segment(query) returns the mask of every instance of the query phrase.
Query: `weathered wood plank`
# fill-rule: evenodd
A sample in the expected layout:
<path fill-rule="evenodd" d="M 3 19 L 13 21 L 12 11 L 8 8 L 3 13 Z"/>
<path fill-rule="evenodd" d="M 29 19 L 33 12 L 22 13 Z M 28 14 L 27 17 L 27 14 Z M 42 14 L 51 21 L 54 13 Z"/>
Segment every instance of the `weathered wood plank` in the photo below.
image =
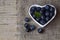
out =
<path fill-rule="evenodd" d="M 19 32 L 18 36 L 19 40 L 60 40 L 60 17 L 59 19 L 60 15 L 60 0 L 17 0 L 17 4 L 18 16 L 18 32 Z M 25 17 L 30 17 L 28 13 L 28 9 L 30 5 L 32 5 L 33 4 L 37 4 L 42 5 L 49 4 L 53 4 L 57 9 L 57 15 L 55 19 L 49 24 L 46 26 L 45 31 L 43 34 L 39 34 L 37 31 L 37 29 L 35 31 L 28 33 L 24 31 L 24 27 L 23 24 L 25 23 L 24 20 Z M 38 26 L 33 20 L 29 23 L 32 24 L 30 23 L 37 25 L 36 27 L 38 28 L 39 27 L 41 26 Z"/>

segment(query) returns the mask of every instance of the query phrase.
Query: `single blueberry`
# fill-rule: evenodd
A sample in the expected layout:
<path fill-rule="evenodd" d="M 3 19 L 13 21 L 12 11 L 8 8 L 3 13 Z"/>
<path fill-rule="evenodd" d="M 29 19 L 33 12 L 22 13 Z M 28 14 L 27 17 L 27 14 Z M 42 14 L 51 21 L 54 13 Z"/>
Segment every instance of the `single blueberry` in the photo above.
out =
<path fill-rule="evenodd" d="M 38 6 L 36 10 L 39 12 L 41 10 L 40 6 L 39 8 Z"/>
<path fill-rule="evenodd" d="M 26 17 L 25 20 L 27 22 L 31 21 L 30 20 L 30 18 Z"/>
<path fill-rule="evenodd" d="M 43 25 L 47 22 L 44 20 L 40 20 L 40 22 L 39 23 Z"/>
<path fill-rule="evenodd" d="M 54 12 L 55 10 L 55 8 L 54 7 L 50 7 L 50 12 Z"/>
<path fill-rule="evenodd" d="M 50 17 L 54 16 L 54 15 L 53 11 L 52 13 L 50 13 L 49 17 L 50 15 Z"/>
<path fill-rule="evenodd" d="M 30 29 L 31 31 L 35 30 L 35 25 L 30 25 Z"/>
<path fill-rule="evenodd" d="M 48 20 L 51 18 L 47 17 L 45 19 L 46 21 L 50 21 Z"/>
<path fill-rule="evenodd" d="M 45 16 L 43 15 L 39 18 L 44 19 L 45 19 Z"/>
<path fill-rule="evenodd" d="M 38 33 L 42 33 L 43 31 L 43 29 L 42 28 L 38 28 Z"/>
<path fill-rule="evenodd" d="M 26 29 L 29 29 L 30 25 L 31 24 L 25 23 L 24 26 Z"/>
<path fill-rule="evenodd" d="M 40 13 L 43 14 L 43 11 L 40 10 Z"/>
<path fill-rule="evenodd" d="M 46 12 L 44 11 L 46 11 L 44 7 L 40 9 L 42 10 L 39 12 L 44 13 Z"/>
<path fill-rule="evenodd" d="M 30 24 L 26 23 L 25 22 L 24 26 L 26 30 L 24 31 L 28 32 L 32 31 L 30 29 Z"/>
<path fill-rule="evenodd" d="M 47 10 L 49 10 L 51 6 L 50 5 L 46 5 L 45 8 Z"/>
<path fill-rule="evenodd" d="M 31 7 L 30 12 L 30 13 L 34 13 L 36 11 L 36 7 L 34 6 L 35 7 Z"/>
<path fill-rule="evenodd" d="M 36 19 L 35 15 L 32 15 L 32 16 L 36 21 Z"/>
<path fill-rule="evenodd" d="M 47 10 L 45 13 L 45 16 L 49 16 L 49 12 Z"/>

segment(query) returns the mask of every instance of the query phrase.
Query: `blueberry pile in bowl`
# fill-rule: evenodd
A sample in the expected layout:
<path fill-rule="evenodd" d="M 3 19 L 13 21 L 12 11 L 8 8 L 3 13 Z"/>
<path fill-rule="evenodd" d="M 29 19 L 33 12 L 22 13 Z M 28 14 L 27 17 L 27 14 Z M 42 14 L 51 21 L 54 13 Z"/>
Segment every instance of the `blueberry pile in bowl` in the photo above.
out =
<path fill-rule="evenodd" d="M 51 19 L 55 14 L 55 8 L 53 6 L 49 5 L 45 5 L 44 7 L 32 6 L 30 9 L 30 14 L 36 21 L 42 25 L 46 24 L 50 19 L 51 21 Z"/>

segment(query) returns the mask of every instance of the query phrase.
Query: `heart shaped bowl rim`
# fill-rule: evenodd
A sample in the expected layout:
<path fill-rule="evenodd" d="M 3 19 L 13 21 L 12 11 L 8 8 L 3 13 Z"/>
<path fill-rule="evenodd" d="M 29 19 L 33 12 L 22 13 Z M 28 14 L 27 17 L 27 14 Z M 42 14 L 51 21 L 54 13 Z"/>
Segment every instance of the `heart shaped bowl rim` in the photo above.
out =
<path fill-rule="evenodd" d="M 28 12 L 30 16 L 40 27 L 44 27 L 48 24 L 55 18 L 56 14 L 56 10 L 55 6 L 54 6 L 50 4 L 46 4 L 49 5 L 55 8 L 55 13 L 54 11 L 55 14 L 54 15 L 46 24 L 42 25 L 39 23 L 31 16 L 30 11 L 31 7 L 35 6 L 38 7 L 42 7 L 40 8 L 47 6 L 45 5 L 43 6 L 35 4 L 33 6 L 32 4 L 29 8 L 29 11 Z"/>

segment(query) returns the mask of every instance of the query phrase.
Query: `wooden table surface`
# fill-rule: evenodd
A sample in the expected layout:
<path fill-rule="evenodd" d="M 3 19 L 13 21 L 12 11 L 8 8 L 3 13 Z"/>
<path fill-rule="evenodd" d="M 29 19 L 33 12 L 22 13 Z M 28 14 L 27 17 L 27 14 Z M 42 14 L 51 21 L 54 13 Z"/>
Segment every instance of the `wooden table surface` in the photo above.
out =
<path fill-rule="evenodd" d="M 0 0 L 0 40 L 60 40 L 60 0 Z M 33 31 L 28 33 L 26 31 L 25 33 L 24 22 L 25 24 L 24 18 L 26 17 L 30 17 L 31 18 L 28 13 L 28 10 L 31 5 L 33 5 L 34 4 L 44 5 L 47 4 L 51 4 L 55 6 L 57 10 L 57 14 L 54 20 L 48 24 L 45 28 L 45 29 L 44 33 L 39 34 L 37 31 L 37 29 L 41 26 L 38 26 L 32 19 L 31 22 L 28 23 L 36 25 L 36 30 Z"/>
<path fill-rule="evenodd" d="M 16 0 L 0 0 L 0 40 L 17 40 L 17 38 L 15 34 L 17 33 L 17 28 L 16 30 L 17 24 L 17 18 L 16 13 L 17 15 L 16 10 Z"/>
<path fill-rule="evenodd" d="M 18 35 L 19 40 L 60 40 L 60 0 L 18 0 L 17 3 L 18 17 L 18 30 L 20 31 L 17 31 L 21 34 Z M 47 4 L 51 4 L 55 6 L 57 10 L 57 14 L 54 20 L 48 24 L 45 28 L 45 32 L 41 34 L 38 33 L 37 30 L 40 26 L 38 26 L 32 19 L 31 22 L 28 23 L 32 24 L 36 25 L 36 30 L 32 31 L 34 32 L 28 32 L 30 33 L 25 32 L 24 23 L 25 23 L 24 18 L 26 17 L 30 17 L 31 18 L 28 13 L 28 10 L 31 5 L 33 5 L 34 4 L 44 5 Z"/>

